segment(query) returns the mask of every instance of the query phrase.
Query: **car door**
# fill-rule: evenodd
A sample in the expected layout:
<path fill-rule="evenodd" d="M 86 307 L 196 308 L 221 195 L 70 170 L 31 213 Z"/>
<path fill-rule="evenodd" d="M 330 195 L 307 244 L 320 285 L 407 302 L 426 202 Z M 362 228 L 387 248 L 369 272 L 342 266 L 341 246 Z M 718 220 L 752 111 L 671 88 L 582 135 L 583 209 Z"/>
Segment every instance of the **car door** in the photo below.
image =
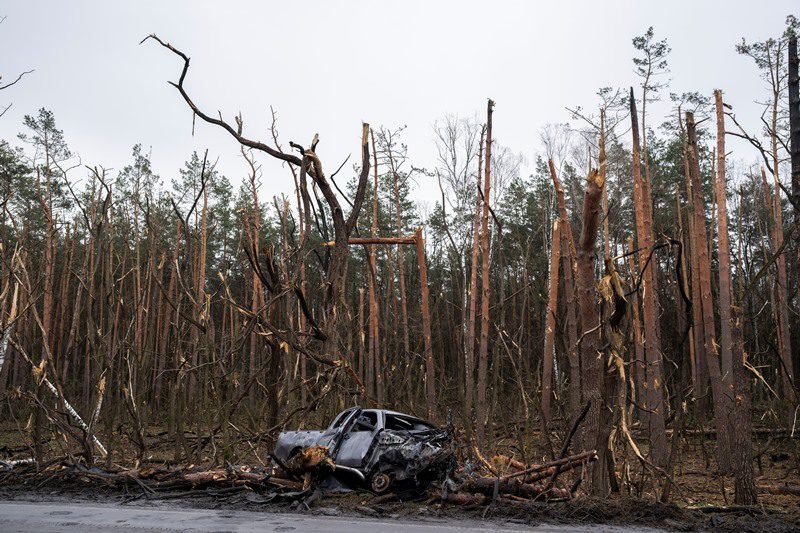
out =
<path fill-rule="evenodd" d="M 362 468 L 366 455 L 370 451 L 373 440 L 382 426 L 382 420 L 378 411 L 370 410 L 361 411 L 357 421 L 353 425 L 348 433 L 344 436 L 335 459 L 335 462 L 339 465 L 355 468 Z"/>

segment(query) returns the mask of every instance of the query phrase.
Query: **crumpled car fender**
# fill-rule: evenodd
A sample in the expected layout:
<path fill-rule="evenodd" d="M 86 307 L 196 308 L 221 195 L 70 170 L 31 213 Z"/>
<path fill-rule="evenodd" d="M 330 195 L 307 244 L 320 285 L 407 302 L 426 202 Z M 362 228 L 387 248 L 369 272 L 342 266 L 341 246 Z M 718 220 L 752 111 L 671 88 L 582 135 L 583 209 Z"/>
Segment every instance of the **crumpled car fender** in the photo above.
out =
<path fill-rule="evenodd" d="M 301 449 L 320 444 L 324 433 L 324 431 L 308 430 L 302 431 L 285 431 L 280 433 L 276 442 L 274 454 L 281 461 L 285 462 L 297 451 Z"/>

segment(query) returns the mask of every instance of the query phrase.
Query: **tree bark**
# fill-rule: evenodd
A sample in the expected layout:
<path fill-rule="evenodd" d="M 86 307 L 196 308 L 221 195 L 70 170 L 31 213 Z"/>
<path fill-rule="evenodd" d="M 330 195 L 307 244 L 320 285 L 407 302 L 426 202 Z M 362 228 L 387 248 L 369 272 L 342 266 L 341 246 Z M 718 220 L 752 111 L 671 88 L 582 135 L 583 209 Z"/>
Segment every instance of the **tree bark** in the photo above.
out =
<path fill-rule="evenodd" d="M 560 183 L 552 160 L 547 160 L 557 197 L 557 201 L 561 223 L 560 232 L 560 239 L 562 268 L 564 275 L 565 297 L 567 302 L 576 302 L 576 292 L 575 280 L 576 266 L 575 262 L 576 254 L 570 220 L 566 208 L 563 188 Z M 581 364 L 577 346 L 578 338 L 578 320 L 575 304 L 566 306 L 567 349 L 570 368 L 569 409 L 572 416 L 577 416 L 581 403 Z"/>
<path fill-rule="evenodd" d="M 543 355 L 543 364 L 541 394 L 541 407 L 543 416 L 548 423 L 551 418 L 551 399 L 554 355 L 555 321 L 557 309 L 560 248 L 560 222 L 557 218 L 554 223 L 551 243 L 551 256 L 549 278 L 549 291 L 545 322 L 545 335 Z M 568 302 L 568 305 L 573 305 L 573 302 Z"/>
<path fill-rule="evenodd" d="M 599 355 L 600 343 L 600 319 L 596 299 L 595 270 L 595 244 L 599 228 L 599 215 L 601 207 L 603 183 L 596 169 L 591 169 L 588 176 L 583 208 L 583 223 L 580 242 L 577 252 L 577 297 L 583 331 L 581 338 L 580 351 L 583 370 L 582 375 L 583 393 L 590 406 L 587 416 L 584 443 L 585 449 L 596 449 L 599 459 L 592 468 L 591 483 L 591 493 L 596 496 L 605 496 L 608 491 L 609 479 L 606 465 L 608 444 L 606 428 L 610 422 L 609 406 L 605 397 L 605 359 Z"/>
<path fill-rule="evenodd" d="M 373 243 L 369 249 L 369 297 L 370 315 L 369 319 L 370 329 L 369 361 L 372 366 L 370 374 L 373 378 L 374 392 L 376 400 L 379 406 L 383 403 L 384 395 L 381 363 L 379 323 L 379 306 L 377 300 L 377 292 L 376 247 Z M 377 153 L 375 148 L 374 133 L 370 132 L 373 151 L 373 168 L 374 174 L 371 236 L 374 240 L 377 236 L 378 214 L 378 174 Z"/>
<path fill-rule="evenodd" d="M 401 308 L 402 330 L 405 370 L 406 379 L 410 381 L 410 374 L 411 362 L 407 304 L 404 259 L 402 245 L 398 243 L 397 248 L 397 264 L 399 280 L 399 287 Z M 399 176 L 395 169 L 391 149 L 389 145 L 388 152 L 392 169 L 397 233 L 398 238 L 402 233 L 402 214 L 399 187 Z M 411 389 L 409 388 L 409 399 Z"/>
<path fill-rule="evenodd" d="M 795 401 L 791 339 L 789 323 L 790 308 L 789 304 L 786 253 L 782 253 L 776 258 L 777 278 L 777 291 L 779 314 L 779 348 L 780 356 L 783 362 L 781 374 L 784 394 L 791 403 Z M 783 225 L 780 192 L 778 141 L 778 120 L 780 96 L 780 87 L 773 85 L 773 93 L 770 135 L 771 141 L 772 168 L 775 193 L 773 197 L 772 211 L 773 215 L 773 251 L 779 250 L 783 243 Z"/>
<path fill-rule="evenodd" d="M 606 179 L 607 163 L 605 144 L 605 109 L 601 107 L 600 114 L 600 125 L 599 142 L 598 157 L 599 173 L 602 180 L 605 184 Z M 608 214 L 607 192 L 607 188 L 603 186 L 602 202 L 603 224 L 604 248 L 605 258 L 611 258 L 610 241 L 610 234 Z"/>
<path fill-rule="evenodd" d="M 774 286 L 770 289 L 773 294 L 772 305 L 777 326 L 778 340 L 778 352 L 780 359 L 779 371 L 782 387 L 787 399 L 793 401 L 794 397 L 793 382 L 793 368 L 791 355 L 787 348 L 789 332 L 788 319 L 788 297 L 786 289 L 787 278 L 785 253 L 780 253 L 775 260 L 777 274 Z M 770 248 L 773 254 L 777 253 L 783 244 L 782 218 L 780 207 L 780 189 L 776 180 L 774 195 L 770 189 L 763 166 L 761 172 L 767 206 Z"/>
<path fill-rule="evenodd" d="M 657 262 L 653 259 L 647 264 L 654 246 L 652 208 L 649 190 L 650 184 L 648 179 L 642 177 L 637 114 L 633 88 L 630 92 L 630 104 L 633 144 L 632 148 L 635 214 L 636 214 L 637 241 L 639 248 L 639 266 L 642 278 L 644 327 L 645 334 L 646 390 L 643 396 L 647 400 L 645 406 L 648 410 L 646 418 L 648 424 L 652 458 L 655 465 L 664 467 L 667 457 L 667 442 L 665 428 L 665 418 L 661 345 L 658 321 L 658 307 L 656 286 Z"/>
<path fill-rule="evenodd" d="M 475 332 L 477 308 L 477 288 L 478 258 L 480 247 L 481 209 L 482 204 L 480 196 L 477 192 L 481 185 L 484 137 L 484 132 L 482 130 L 479 143 L 478 170 L 476 174 L 476 204 L 474 216 L 470 274 L 468 289 L 468 305 L 465 338 L 465 401 L 464 410 L 465 422 L 468 434 L 472 433 L 473 421 L 472 411 L 475 393 L 474 389 L 475 347 Z"/>
<path fill-rule="evenodd" d="M 693 112 L 685 112 L 689 160 L 689 168 L 691 176 L 694 205 L 694 227 L 697 262 L 699 267 L 700 303 L 702 310 L 702 322 L 704 334 L 704 348 L 712 390 L 715 422 L 717 429 L 717 441 L 716 454 L 719 471 L 726 473 L 730 471 L 729 436 L 727 414 L 729 410 L 726 404 L 728 398 L 722 380 L 721 369 L 716 342 L 711 282 L 711 270 L 701 188 L 698 146 Z"/>
<path fill-rule="evenodd" d="M 752 416 L 751 384 L 749 371 L 746 369 L 747 357 L 744 347 L 742 314 L 740 306 L 733 306 L 732 311 L 732 320 L 731 327 L 733 338 L 732 346 L 733 352 L 733 367 L 735 387 L 733 396 L 734 404 L 732 423 L 737 430 L 733 432 L 732 453 L 732 464 L 734 476 L 735 504 L 740 505 L 755 505 L 757 501 L 757 491 L 753 467 Z"/>
<path fill-rule="evenodd" d="M 429 303 L 429 295 L 427 271 L 425 256 L 425 241 L 422 235 L 422 229 L 420 226 L 415 233 L 415 237 L 420 275 L 421 297 L 421 304 L 424 350 L 423 356 L 425 361 L 426 377 L 425 382 L 427 409 L 429 419 L 434 419 L 436 412 L 436 394 L 435 367 L 433 358 Z"/>
<path fill-rule="evenodd" d="M 645 392 L 645 384 L 646 380 L 645 371 L 646 366 L 645 357 L 645 341 L 641 329 L 641 323 L 639 307 L 639 291 L 637 290 L 632 296 L 630 303 L 633 312 L 632 316 L 634 335 L 634 348 L 635 352 L 634 365 L 634 369 L 635 397 L 639 405 L 643 405 L 642 397 Z M 630 254 L 627 258 L 628 267 L 631 273 L 631 278 L 635 284 L 637 273 L 633 256 Z M 628 249 L 628 253 L 634 250 L 633 238 L 629 235 L 627 239 Z M 639 415 L 640 419 L 644 420 L 646 413 L 640 410 Z"/>
<path fill-rule="evenodd" d="M 689 214 L 687 218 L 689 229 L 689 244 L 687 253 L 690 257 L 691 269 L 689 270 L 691 283 L 690 290 L 692 304 L 692 332 L 691 341 L 694 347 L 693 388 L 695 397 L 705 398 L 707 394 L 707 378 L 706 359 L 704 345 L 704 335 L 700 291 L 699 270 L 696 237 L 694 229 L 694 203 L 692 191 L 691 173 L 689 166 L 689 152 L 684 120 L 678 111 L 677 121 L 680 125 L 683 154 L 686 189 Z"/>
<path fill-rule="evenodd" d="M 793 36 L 789 39 L 788 46 L 788 90 L 790 126 L 790 149 L 792 192 L 794 199 L 794 205 L 800 207 L 800 57 L 798 59 L 797 38 Z M 796 223 L 800 222 L 800 211 L 795 207 L 794 214 L 794 219 Z"/>
<path fill-rule="evenodd" d="M 357 374 L 362 381 L 365 379 L 365 375 L 364 371 L 365 365 L 365 355 L 364 308 L 364 288 L 360 287 L 358 290 L 359 297 L 358 310 L 358 323 L 357 342 L 358 348 L 356 370 Z"/>
<path fill-rule="evenodd" d="M 720 340 L 721 368 L 724 387 L 727 395 L 732 396 L 733 390 L 732 344 L 731 319 L 731 279 L 730 250 L 728 226 L 726 188 L 725 126 L 722 93 L 721 89 L 714 91 L 716 108 L 717 132 L 717 143 L 716 154 L 717 158 L 715 183 L 717 210 L 718 254 L 719 266 L 718 274 L 719 290 Z"/>
<path fill-rule="evenodd" d="M 794 210 L 794 224 L 800 224 L 800 182 L 800 61 L 797 48 L 797 37 L 793 36 L 788 41 L 788 75 L 790 142 L 791 179 Z M 796 350 L 792 355 L 794 368 L 800 368 L 800 350 Z M 798 283 L 800 283 L 800 247 L 796 250 L 797 258 L 796 268 Z M 798 386 L 797 378 L 793 385 Z"/>
<path fill-rule="evenodd" d="M 489 212 L 491 173 L 492 125 L 492 115 L 494 103 L 490 98 L 487 104 L 487 117 L 483 206 L 481 226 L 481 257 L 482 279 L 481 322 L 478 363 L 477 399 L 476 406 L 477 429 L 476 434 L 478 445 L 483 446 L 487 420 L 486 385 L 488 361 L 488 342 L 489 338 L 490 286 L 489 267 L 490 251 L 489 226 L 488 222 Z"/>

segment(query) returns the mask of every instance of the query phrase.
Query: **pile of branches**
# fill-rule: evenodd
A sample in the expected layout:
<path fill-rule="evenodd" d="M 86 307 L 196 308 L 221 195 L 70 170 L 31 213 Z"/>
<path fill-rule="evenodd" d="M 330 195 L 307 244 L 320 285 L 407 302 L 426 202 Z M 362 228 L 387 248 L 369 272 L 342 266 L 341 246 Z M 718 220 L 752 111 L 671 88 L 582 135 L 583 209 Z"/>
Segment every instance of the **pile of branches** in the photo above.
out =
<path fill-rule="evenodd" d="M 487 461 L 476 448 L 475 455 L 489 475 L 475 475 L 465 476 L 458 482 L 445 482 L 441 495 L 434 496 L 436 500 L 459 505 L 478 505 L 504 497 L 509 499 L 525 501 L 554 501 L 571 499 L 585 475 L 588 464 L 597 460 L 597 453 L 593 450 L 583 452 L 540 464 L 526 465 L 509 457 L 498 455 Z M 578 469 L 580 474 L 569 488 L 560 481 L 559 475 Z"/>
<path fill-rule="evenodd" d="M 168 468 L 144 467 L 128 469 L 120 468 L 108 469 L 87 465 L 83 460 L 72 457 L 63 457 L 38 465 L 33 461 L 18 462 L 12 465 L 6 463 L 0 470 L 0 486 L 23 486 L 39 490 L 47 486 L 59 485 L 84 486 L 88 488 L 108 488 L 150 499 L 164 499 L 198 495 L 221 496 L 250 491 L 261 495 L 260 501 L 287 500 L 303 499 L 309 491 L 308 484 L 280 477 L 270 468 L 233 465 L 222 467 L 206 468 L 193 466 Z"/>

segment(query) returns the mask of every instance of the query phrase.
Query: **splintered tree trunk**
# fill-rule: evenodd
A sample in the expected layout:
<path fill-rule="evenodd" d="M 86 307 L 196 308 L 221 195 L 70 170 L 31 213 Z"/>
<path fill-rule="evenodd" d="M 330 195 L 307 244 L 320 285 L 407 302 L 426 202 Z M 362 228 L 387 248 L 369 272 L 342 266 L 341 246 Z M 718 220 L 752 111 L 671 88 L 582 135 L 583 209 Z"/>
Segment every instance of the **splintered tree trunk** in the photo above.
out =
<path fill-rule="evenodd" d="M 556 219 L 553 226 L 549 280 L 549 292 L 545 323 L 545 336 L 543 356 L 543 365 L 541 395 L 541 407 L 544 418 L 549 422 L 551 415 L 551 393 L 554 356 L 555 321 L 557 308 L 560 247 L 560 220 Z M 573 302 L 568 302 L 568 305 L 573 305 Z"/>
<path fill-rule="evenodd" d="M 729 436 L 727 415 L 728 411 L 726 403 L 728 398 L 722 380 L 721 368 L 716 344 L 711 282 L 711 275 L 708 242 L 705 225 L 704 206 L 701 194 L 700 170 L 697 140 L 693 113 L 686 111 L 686 120 L 689 160 L 689 168 L 691 176 L 694 205 L 694 228 L 696 249 L 692 251 L 697 255 L 697 263 L 699 267 L 700 303 L 702 310 L 702 321 L 704 333 L 704 348 L 713 396 L 714 414 L 717 431 L 717 445 L 716 452 L 718 467 L 721 472 L 730 472 Z"/>
<path fill-rule="evenodd" d="M 581 402 L 581 384 L 580 357 L 577 351 L 578 333 L 578 323 L 575 303 L 576 299 L 575 290 L 575 248 L 571 226 L 565 203 L 564 192 L 558 178 L 553 162 L 549 159 L 548 164 L 556 193 L 561 224 L 560 231 L 560 242 L 566 301 L 573 303 L 566 306 L 566 320 L 568 357 L 570 368 L 569 409 L 572 416 L 577 416 Z"/>
<path fill-rule="evenodd" d="M 487 422 L 486 385 L 488 362 L 488 353 L 490 293 L 489 258 L 490 254 L 489 243 L 489 224 L 488 226 L 491 176 L 492 122 L 492 115 L 494 102 L 488 99 L 487 110 L 485 165 L 483 200 L 481 243 L 482 294 L 481 309 L 481 323 L 479 347 L 476 415 L 477 421 L 476 435 L 479 447 L 483 444 L 485 435 L 485 427 Z"/>
<path fill-rule="evenodd" d="M 611 421 L 609 399 L 605 397 L 605 367 L 604 358 L 598 357 L 600 346 L 599 314 L 596 300 L 595 269 L 595 244 L 599 228 L 599 215 L 601 207 L 603 183 L 596 169 L 591 169 L 588 177 L 583 208 L 583 221 L 580 244 L 577 250 L 577 297 L 583 331 L 580 349 L 583 370 L 582 381 L 585 398 L 591 404 L 587 415 L 584 441 L 586 449 L 596 449 L 599 458 L 592 468 L 590 493 L 597 496 L 605 496 L 608 490 L 609 478 L 606 466 L 608 444 L 606 428 Z"/>
<path fill-rule="evenodd" d="M 733 387 L 732 346 L 731 323 L 731 275 L 726 190 L 725 159 L 725 129 L 722 90 L 714 91 L 716 107 L 717 133 L 717 145 L 716 154 L 717 158 L 715 186 L 717 203 L 717 221 L 719 272 L 718 271 L 719 289 L 720 338 L 721 368 L 723 379 L 723 384 L 727 394 L 731 395 Z"/>
<path fill-rule="evenodd" d="M 689 153 L 684 121 L 679 112 L 677 118 L 680 125 L 687 199 L 690 214 L 687 216 L 689 228 L 689 244 L 687 253 L 690 257 L 691 266 L 690 273 L 690 296 L 692 303 L 692 331 L 690 340 L 694 350 L 693 383 L 694 394 L 696 398 L 706 398 L 707 384 L 706 360 L 704 345 L 704 335 L 700 292 L 699 271 L 696 237 L 694 229 L 694 203 L 692 191 L 691 173 L 689 167 Z"/>
<path fill-rule="evenodd" d="M 649 435 L 653 462 L 659 466 L 664 466 L 667 458 L 667 443 L 665 427 L 661 346 L 658 325 L 658 308 L 656 288 L 656 277 L 657 271 L 656 262 L 652 259 L 647 263 L 654 245 L 653 233 L 652 204 L 649 191 L 650 187 L 649 180 L 642 177 L 637 114 L 633 88 L 630 92 L 630 104 L 633 144 L 632 148 L 634 191 L 634 197 L 638 245 L 641 249 L 638 255 L 642 279 L 646 366 L 645 373 L 646 380 L 645 384 L 646 390 L 642 397 L 647 399 L 645 406 L 648 410 L 647 420 L 649 428 Z"/>

